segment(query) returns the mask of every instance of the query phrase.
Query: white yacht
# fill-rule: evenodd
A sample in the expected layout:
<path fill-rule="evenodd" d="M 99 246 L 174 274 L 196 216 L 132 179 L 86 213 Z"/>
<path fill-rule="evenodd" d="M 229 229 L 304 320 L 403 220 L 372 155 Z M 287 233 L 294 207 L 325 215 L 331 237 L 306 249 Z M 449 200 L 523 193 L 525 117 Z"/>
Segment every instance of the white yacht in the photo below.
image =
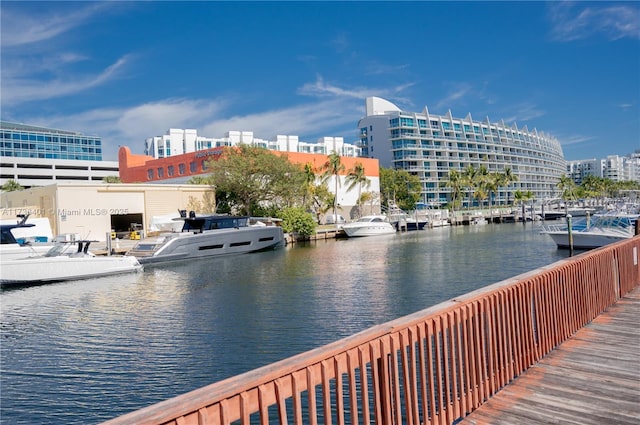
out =
<path fill-rule="evenodd" d="M 184 221 L 181 232 L 164 233 L 158 236 L 143 239 L 126 254 L 135 257 L 143 264 L 147 264 L 224 255 L 237 254 L 273 249 L 284 245 L 284 234 L 281 227 L 274 224 L 266 224 L 262 221 L 258 221 L 254 224 L 250 224 L 250 217 L 246 216 L 212 215 L 200 216 L 190 213 L 188 218 L 184 216 L 179 219 Z"/>
<path fill-rule="evenodd" d="M 385 215 L 370 215 L 362 217 L 356 221 L 342 225 L 342 228 L 348 237 L 358 237 L 391 234 L 396 233 L 396 230 Z"/>
<path fill-rule="evenodd" d="M 0 261 L 3 265 L 5 261 L 32 256 L 45 254 L 52 247 L 51 238 L 51 230 L 49 224 L 48 219 L 33 219 L 27 224 L 28 215 L 19 215 L 17 221 L 13 222 L 3 222 L 0 226 Z"/>
<path fill-rule="evenodd" d="M 601 247 L 608 244 L 631 238 L 635 233 L 635 223 L 640 216 L 636 214 L 622 214 L 615 213 L 611 214 L 597 214 L 587 219 L 577 220 L 572 224 L 571 231 L 572 245 L 569 236 L 569 229 L 567 225 L 553 225 L 543 226 L 542 233 L 549 235 L 559 248 L 591 249 Z"/>
<path fill-rule="evenodd" d="M 83 279 L 107 276 L 118 274 L 142 271 L 142 266 L 135 257 L 117 256 L 97 256 L 88 251 L 91 241 L 81 240 L 67 242 L 56 242 L 46 254 L 10 260 L 3 260 L 0 269 L 0 281 L 3 285 L 14 284 L 25 284 L 54 282 Z"/>

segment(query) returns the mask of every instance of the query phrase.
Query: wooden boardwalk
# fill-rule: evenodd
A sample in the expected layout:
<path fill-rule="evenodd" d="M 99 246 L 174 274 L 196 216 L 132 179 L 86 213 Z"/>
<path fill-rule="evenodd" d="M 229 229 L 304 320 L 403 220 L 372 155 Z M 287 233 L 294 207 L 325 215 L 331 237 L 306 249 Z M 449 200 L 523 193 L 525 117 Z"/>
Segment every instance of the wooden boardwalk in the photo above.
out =
<path fill-rule="evenodd" d="M 495 424 L 574 424 L 578 425 L 629 424 L 640 425 L 640 286 L 633 291 L 565 342 L 560 345 L 543 359 L 492 397 L 489 401 L 459 423 L 464 425 Z"/>

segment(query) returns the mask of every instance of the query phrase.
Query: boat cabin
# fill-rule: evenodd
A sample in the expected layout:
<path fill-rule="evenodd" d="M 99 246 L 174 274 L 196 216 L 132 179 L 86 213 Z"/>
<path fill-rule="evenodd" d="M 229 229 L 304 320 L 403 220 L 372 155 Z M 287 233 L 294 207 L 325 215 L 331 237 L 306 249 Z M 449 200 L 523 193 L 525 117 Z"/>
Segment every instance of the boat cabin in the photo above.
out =
<path fill-rule="evenodd" d="M 212 216 L 190 217 L 184 219 L 184 224 L 181 232 L 188 232 L 201 233 L 205 231 L 220 229 L 233 228 L 247 227 L 249 223 L 249 216 L 223 216 L 212 215 Z"/>

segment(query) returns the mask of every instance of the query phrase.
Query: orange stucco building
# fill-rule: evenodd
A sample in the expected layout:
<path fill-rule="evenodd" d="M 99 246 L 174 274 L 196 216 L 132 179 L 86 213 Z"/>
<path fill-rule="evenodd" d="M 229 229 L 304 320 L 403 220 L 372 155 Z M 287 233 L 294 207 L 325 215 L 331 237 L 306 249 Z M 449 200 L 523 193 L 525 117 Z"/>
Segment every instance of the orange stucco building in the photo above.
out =
<path fill-rule="evenodd" d="M 186 183 L 192 176 L 207 175 L 207 162 L 222 155 L 223 147 L 197 151 L 185 154 L 156 159 L 151 156 L 132 154 L 128 147 L 121 147 L 119 151 L 119 172 L 120 180 L 124 183 Z M 358 190 L 347 191 L 348 185 L 345 181 L 347 174 L 358 163 L 362 164 L 370 184 L 366 190 L 378 194 L 380 190 L 380 171 L 378 159 L 357 157 L 350 157 L 342 156 L 341 161 L 345 170 L 341 172 L 336 199 L 341 214 L 349 217 L 351 209 L 357 204 Z M 322 169 L 329 157 L 324 154 L 317 154 L 293 152 L 271 151 L 275 154 L 286 155 L 290 161 L 301 166 L 311 163 L 317 175 L 322 174 Z M 328 189 L 333 192 L 335 185 L 329 181 Z"/>
<path fill-rule="evenodd" d="M 132 154 L 129 148 L 125 146 L 120 148 L 118 157 L 119 163 L 119 174 L 121 182 L 128 183 L 163 182 L 172 183 L 185 182 L 193 176 L 207 174 L 206 162 L 219 156 L 224 148 L 215 148 L 162 158 L 156 159 L 150 156 L 144 155 Z M 366 175 L 372 182 L 371 191 L 374 183 L 379 191 L 379 160 L 371 158 L 351 157 L 341 157 L 341 161 L 345 168 L 344 175 L 358 163 L 362 163 Z M 323 165 L 327 162 L 328 156 L 323 154 L 316 154 L 293 152 L 270 151 L 276 154 L 286 155 L 290 161 L 303 166 L 310 162 L 317 173 L 321 173 Z"/>

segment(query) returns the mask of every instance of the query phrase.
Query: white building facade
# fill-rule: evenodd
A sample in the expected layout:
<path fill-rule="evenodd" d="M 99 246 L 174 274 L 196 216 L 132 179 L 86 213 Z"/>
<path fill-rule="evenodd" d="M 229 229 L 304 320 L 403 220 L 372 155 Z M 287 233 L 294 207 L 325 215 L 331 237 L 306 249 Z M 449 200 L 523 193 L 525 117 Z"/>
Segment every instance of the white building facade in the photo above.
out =
<path fill-rule="evenodd" d="M 4 184 L 9 180 L 17 181 L 22 186 L 27 188 L 37 186 L 44 186 L 62 182 L 73 183 L 93 183 L 102 182 L 105 177 L 119 177 L 119 161 L 97 161 L 27 158 L 19 157 L 0 157 L 0 185 Z"/>
<path fill-rule="evenodd" d="M 605 178 L 615 182 L 628 181 L 633 181 L 640 182 L 640 151 L 638 151 L 626 156 L 610 155 L 605 158 L 599 159 L 594 158 L 581 160 L 573 160 L 567 162 L 567 174 L 578 186 L 582 183 L 585 177 L 592 175 L 593 176 Z"/>
<path fill-rule="evenodd" d="M 145 140 L 145 154 L 158 159 L 219 147 L 235 146 L 242 144 L 260 147 L 275 151 L 326 154 L 336 152 L 341 156 L 356 157 L 361 156 L 361 149 L 355 145 L 344 142 L 343 137 L 324 137 L 313 143 L 300 141 L 298 135 L 277 135 L 274 140 L 257 139 L 251 131 L 228 131 L 223 138 L 210 138 L 197 135 L 197 129 L 178 129 L 170 128 L 165 135 L 150 137 Z"/>
<path fill-rule="evenodd" d="M 382 167 L 405 170 L 419 177 L 422 185 L 422 202 L 429 205 L 444 205 L 451 201 L 451 189 L 441 184 L 447 180 L 450 169 L 462 172 L 470 165 L 476 168 L 483 164 L 490 173 L 501 172 L 509 168 L 519 179 L 509 187 L 500 188 L 491 201 L 495 204 L 505 204 L 514 199 L 509 194 L 516 190 L 531 191 L 538 201 L 558 196 L 556 185 L 560 176 L 566 173 L 566 163 L 560 143 L 555 138 L 535 130 L 529 131 L 527 127 L 519 128 L 514 124 L 509 126 L 503 122 L 474 121 L 469 113 L 465 118 L 454 118 L 450 111 L 445 115 L 431 115 L 426 107 L 423 112 L 405 112 L 387 100 L 370 96 L 366 101 L 366 116 L 358 122 L 360 145 L 363 156 L 378 158 Z"/>

